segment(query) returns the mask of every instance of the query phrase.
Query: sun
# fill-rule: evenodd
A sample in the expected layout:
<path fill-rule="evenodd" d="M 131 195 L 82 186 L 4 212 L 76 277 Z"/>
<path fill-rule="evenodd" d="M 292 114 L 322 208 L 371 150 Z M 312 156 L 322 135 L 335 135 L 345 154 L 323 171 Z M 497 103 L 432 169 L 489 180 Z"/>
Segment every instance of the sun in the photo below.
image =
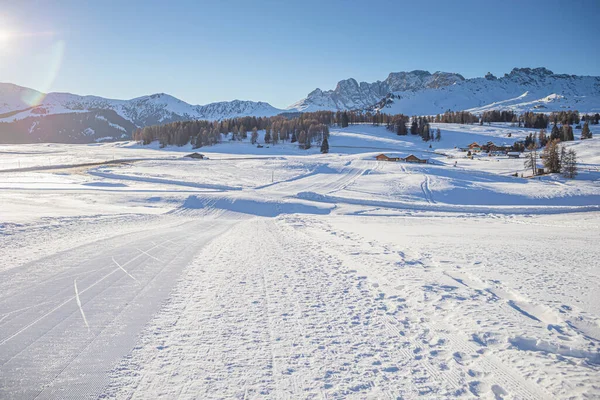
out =
<path fill-rule="evenodd" d="M 7 48 L 10 43 L 11 37 L 11 36 L 10 32 L 6 31 L 1 31 L 0 29 L 0 49 L 2 49 Z"/>

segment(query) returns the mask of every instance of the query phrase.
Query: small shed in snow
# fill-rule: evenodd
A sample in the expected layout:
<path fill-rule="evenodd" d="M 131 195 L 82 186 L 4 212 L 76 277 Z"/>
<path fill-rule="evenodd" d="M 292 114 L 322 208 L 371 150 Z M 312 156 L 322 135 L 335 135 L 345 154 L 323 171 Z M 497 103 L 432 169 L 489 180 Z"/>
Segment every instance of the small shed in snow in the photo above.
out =
<path fill-rule="evenodd" d="M 195 152 L 190 154 L 189 154 L 184 157 L 190 158 L 199 159 L 204 159 L 206 158 L 203 154 Z"/>

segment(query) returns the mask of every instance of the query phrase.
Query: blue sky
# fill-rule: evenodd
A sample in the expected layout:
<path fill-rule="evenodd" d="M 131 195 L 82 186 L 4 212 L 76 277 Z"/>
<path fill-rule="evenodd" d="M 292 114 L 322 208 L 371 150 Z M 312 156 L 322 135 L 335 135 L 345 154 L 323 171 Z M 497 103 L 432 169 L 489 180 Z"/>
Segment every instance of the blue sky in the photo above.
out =
<path fill-rule="evenodd" d="M 192 104 L 238 99 L 266 101 L 277 107 L 286 107 L 317 87 L 331 90 L 339 80 L 352 77 L 360 81 L 384 80 L 389 72 L 415 70 L 459 72 L 466 77 L 482 76 L 489 71 L 500 76 L 515 67 L 545 66 L 557 73 L 600 75 L 600 57 L 597 50 L 600 25 L 594 18 L 600 15 L 600 1 L 508 1 L 496 2 L 474 1 L 312 1 L 231 0 L 195 1 L 142 1 L 0 0 L 0 82 L 10 82 L 44 91 L 64 91 L 115 98 L 131 98 L 151 93 L 166 92 Z"/>

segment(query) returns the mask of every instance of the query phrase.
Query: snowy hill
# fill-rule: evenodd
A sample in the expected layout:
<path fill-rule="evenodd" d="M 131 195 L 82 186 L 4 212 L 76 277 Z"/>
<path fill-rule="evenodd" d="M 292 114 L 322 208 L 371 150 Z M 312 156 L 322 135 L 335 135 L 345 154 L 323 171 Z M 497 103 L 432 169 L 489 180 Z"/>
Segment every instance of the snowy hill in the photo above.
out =
<path fill-rule="evenodd" d="M 116 100 L 93 96 L 83 96 L 67 93 L 52 93 L 44 94 L 31 89 L 7 83 L 0 83 L 0 121 L 8 119 L 22 119 L 33 116 L 79 112 L 101 109 L 114 111 L 119 115 L 139 127 L 188 119 L 221 119 L 240 116 L 270 116 L 275 115 L 283 111 L 263 102 L 259 102 L 235 100 L 227 102 L 212 103 L 205 105 L 192 105 L 169 95 L 163 93 L 140 97 L 129 100 Z"/>
<path fill-rule="evenodd" d="M 391 73 L 386 80 L 369 83 L 363 82 L 359 83 L 352 79 L 340 81 L 334 90 L 324 91 L 317 89 L 301 100 L 288 108 L 303 111 L 372 109 L 391 114 L 426 115 L 442 113 L 448 110 L 456 111 L 465 110 L 479 112 L 489 109 L 510 109 L 518 112 L 529 111 L 547 112 L 572 109 L 582 112 L 600 112 L 600 77 L 555 74 L 546 68 L 516 68 L 499 79 L 489 73 L 483 78 L 464 79 L 460 74 L 438 72 L 431 74 L 426 71 Z"/>
<path fill-rule="evenodd" d="M 124 132 L 128 138 L 135 128 L 183 120 L 198 119 L 216 120 L 242 116 L 272 116 L 284 111 L 273 107 L 269 103 L 237 100 L 226 102 L 221 102 L 204 105 L 192 105 L 164 93 L 145 96 L 129 100 L 116 100 L 93 96 L 81 96 L 68 93 L 52 93 L 46 94 L 30 89 L 7 83 L 0 83 L 0 123 L 6 123 L 1 125 L 0 134 L 0 142 L 34 142 L 48 140 L 63 142 L 87 142 L 104 138 L 120 139 Z M 81 122 L 87 120 L 96 122 L 98 115 L 107 122 L 101 126 L 91 126 Z"/>

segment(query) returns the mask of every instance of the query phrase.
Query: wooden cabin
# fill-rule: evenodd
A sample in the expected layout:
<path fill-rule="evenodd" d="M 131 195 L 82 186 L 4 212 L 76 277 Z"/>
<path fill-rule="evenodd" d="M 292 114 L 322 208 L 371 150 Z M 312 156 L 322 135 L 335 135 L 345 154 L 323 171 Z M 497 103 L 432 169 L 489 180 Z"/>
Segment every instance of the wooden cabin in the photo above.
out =
<path fill-rule="evenodd" d="M 486 145 L 481 146 L 481 150 L 484 151 L 492 153 L 493 152 L 503 152 L 510 151 L 511 147 L 510 146 L 502 145 L 497 145 L 491 141 L 485 144 Z"/>
<path fill-rule="evenodd" d="M 429 161 L 426 159 L 421 159 L 412 154 L 402 159 L 401 160 L 405 162 L 418 163 L 426 163 Z"/>
<path fill-rule="evenodd" d="M 481 146 L 478 143 L 474 142 L 470 144 L 469 143 L 468 149 L 474 151 L 479 151 L 481 150 Z"/>
<path fill-rule="evenodd" d="M 486 145 L 481 146 L 481 150 L 484 151 L 489 152 L 498 151 L 498 146 L 497 146 L 492 142 L 491 141 L 485 144 Z"/>
<path fill-rule="evenodd" d="M 380 154 L 375 157 L 378 161 L 399 161 L 400 159 L 401 158 L 395 157 L 389 157 L 384 154 Z"/>

